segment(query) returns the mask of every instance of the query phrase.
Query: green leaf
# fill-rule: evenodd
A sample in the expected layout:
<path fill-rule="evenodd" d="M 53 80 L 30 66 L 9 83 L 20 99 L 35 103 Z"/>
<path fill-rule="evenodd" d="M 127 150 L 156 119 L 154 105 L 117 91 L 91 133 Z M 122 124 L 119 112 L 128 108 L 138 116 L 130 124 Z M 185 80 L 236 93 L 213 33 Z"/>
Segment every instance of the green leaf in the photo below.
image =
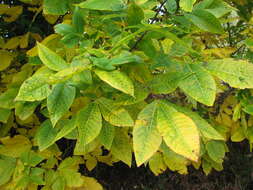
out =
<path fill-rule="evenodd" d="M 242 89 L 249 88 L 253 88 L 253 65 L 250 63 L 246 61 L 242 60 L 237 60 L 230 58 L 224 58 L 226 59 L 221 59 L 213 60 L 205 64 L 206 69 L 211 72 L 211 73 L 230 85 L 232 87 Z"/>
<path fill-rule="evenodd" d="M 11 178 L 15 170 L 16 164 L 16 159 L 11 157 L 6 156 L 2 156 L 1 154 L 0 159 L 0 174 L 1 172 L 0 179 L 0 186 L 8 182 Z"/>
<path fill-rule="evenodd" d="M 44 160 L 44 158 L 38 154 L 34 153 L 36 152 L 30 151 L 25 151 L 27 152 L 23 152 L 21 155 L 20 159 L 23 163 L 24 165 L 28 165 L 34 167 L 38 164 L 43 160 Z"/>
<path fill-rule="evenodd" d="M 220 22 L 219 21 L 214 15 L 207 11 L 202 9 L 197 9 L 192 12 L 193 13 L 185 14 L 185 17 L 188 19 L 195 25 L 201 29 L 208 32 L 215 33 L 223 33 L 224 31 L 222 27 Z"/>
<path fill-rule="evenodd" d="M 62 138 L 63 137 L 64 137 L 70 133 L 77 127 L 77 122 L 76 124 L 77 118 L 78 117 L 73 117 L 72 119 L 68 120 L 61 120 L 57 123 L 56 127 L 57 129 L 60 128 L 56 135 L 55 140 L 56 141 Z"/>
<path fill-rule="evenodd" d="M 49 85 L 47 84 L 49 75 L 39 74 L 38 75 L 34 75 L 26 80 L 21 86 L 18 93 L 17 97 L 14 99 L 17 101 L 39 101 L 44 99 L 49 95 L 51 90 L 50 89 Z"/>
<path fill-rule="evenodd" d="M 79 112 L 78 117 L 77 123 L 79 135 L 79 139 L 78 140 L 80 145 L 84 147 L 87 144 L 94 140 L 99 134 L 102 127 L 102 119 L 100 111 L 98 106 L 96 103 L 92 103 L 85 107 Z"/>
<path fill-rule="evenodd" d="M 36 138 L 39 148 L 40 151 L 42 151 L 44 150 L 53 144 L 56 141 L 54 141 L 57 134 L 57 130 L 54 128 L 53 127 L 50 121 L 51 120 L 46 120 L 46 121 L 42 123 L 38 131 L 37 130 Z"/>
<path fill-rule="evenodd" d="M 127 131 L 121 128 L 116 128 L 115 135 L 115 137 L 112 144 L 111 148 L 111 152 L 113 156 L 122 161 L 130 167 L 131 167 L 132 159 L 132 147 L 131 143 L 130 138 L 127 133 Z"/>
<path fill-rule="evenodd" d="M 79 7 L 93 10 L 97 10 L 110 11 L 119 11 L 123 9 L 125 5 L 124 4 L 123 0 L 110 0 L 105 3 L 104 1 L 98 0 L 88 0 L 79 4 L 78 5 Z"/>
<path fill-rule="evenodd" d="M 152 157 L 153 154 L 158 150 L 161 143 L 162 142 L 162 138 L 157 129 L 157 120 L 156 116 L 157 112 L 157 104 L 158 103 L 154 102 L 145 107 L 139 114 L 134 127 L 133 132 L 133 144 L 134 152 L 137 164 L 139 166 L 145 162 Z"/>
<path fill-rule="evenodd" d="M 113 101 L 105 98 L 99 98 L 97 101 L 99 105 L 100 110 L 104 119 L 111 124 L 115 126 L 119 126 L 123 127 L 132 126 L 134 125 L 134 121 L 133 120 L 127 111 L 123 108 L 117 105 L 115 105 Z"/>
<path fill-rule="evenodd" d="M 134 3 L 132 3 L 128 6 L 127 13 L 127 22 L 129 26 L 141 24 L 141 22 L 144 18 L 144 13 L 141 7 Z"/>
<path fill-rule="evenodd" d="M 102 128 L 99 136 L 99 140 L 104 147 L 109 150 L 110 150 L 115 136 L 115 127 L 109 123 L 105 122 L 103 122 Z"/>
<path fill-rule="evenodd" d="M 55 24 L 54 30 L 55 28 L 55 32 L 64 36 L 70 33 L 74 33 L 75 31 L 73 27 L 71 25 L 67 24 L 57 24 L 56 26 Z"/>
<path fill-rule="evenodd" d="M 157 127 L 160 133 L 168 147 L 178 154 L 183 156 L 193 161 L 197 161 L 199 157 L 200 147 L 199 133 L 197 127 L 194 122 L 190 118 L 174 109 L 174 108 L 165 103 L 166 102 L 159 101 L 157 107 Z"/>
<path fill-rule="evenodd" d="M 15 105 L 14 100 L 18 93 L 19 89 L 17 88 L 11 88 L 9 89 L 0 95 L 0 108 L 2 108 L 11 109 L 15 107 Z"/>
<path fill-rule="evenodd" d="M 11 110 L 10 109 L 0 108 L 0 122 L 7 123 L 8 120 L 11 114 Z"/>
<path fill-rule="evenodd" d="M 65 1 L 57 0 L 44 0 L 43 3 L 43 10 L 44 14 L 60 15 L 64 15 L 68 10 L 68 1 L 70 0 L 63 0 Z"/>
<path fill-rule="evenodd" d="M 58 83 L 60 84 L 56 84 L 53 88 L 47 99 L 47 106 L 49 113 L 51 122 L 52 122 L 53 127 L 54 127 L 58 120 L 68 111 L 71 106 L 73 102 L 75 97 L 76 91 L 75 87 L 69 85 L 65 83 Z"/>
<path fill-rule="evenodd" d="M 179 83 L 181 78 L 179 73 L 177 72 L 170 72 L 165 74 L 159 75 L 155 75 L 151 82 L 150 83 L 150 87 L 153 93 L 156 94 L 168 94 L 174 91 L 178 87 L 178 83 Z"/>
<path fill-rule="evenodd" d="M 197 101 L 201 103 L 205 104 L 209 106 L 212 106 L 215 100 L 216 90 L 216 85 L 214 80 L 210 74 L 202 67 L 196 64 L 185 64 L 184 71 L 184 72 L 187 76 L 182 80 L 180 81 L 179 86 L 186 94 L 190 96 Z"/>
<path fill-rule="evenodd" d="M 205 0 L 203 1 L 202 1 L 195 6 L 194 9 L 204 9 L 209 12 L 213 14 L 216 18 L 219 18 L 227 14 L 233 10 L 235 10 L 234 8 L 229 5 L 229 4 L 224 1 L 220 0 Z"/>
<path fill-rule="evenodd" d="M 193 6 L 196 1 L 197 0 L 180 0 L 179 6 L 180 4 L 180 6 L 184 11 L 191 12 L 193 8 Z"/>
<path fill-rule="evenodd" d="M 72 18 L 72 23 L 76 32 L 80 34 L 83 34 L 84 30 L 84 11 L 79 8 L 80 7 L 75 7 L 75 8 Z"/>
<path fill-rule="evenodd" d="M 218 141 L 209 141 L 206 145 L 206 149 L 208 153 L 208 154 L 212 160 L 213 159 L 215 162 L 222 163 L 223 161 L 223 159 L 225 155 L 225 149 L 224 142 Z"/>
<path fill-rule="evenodd" d="M 189 117 L 193 120 L 197 127 L 201 135 L 202 136 L 208 139 L 219 140 L 224 140 L 224 138 L 205 120 L 196 113 L 184 107 L 176 105 L 177 104 L 171 104 L 173 103 L 165 102 L 168 104 L 178 111 L 181 112 Z"/>
<path fill-rule="evenodd" d="M 129 77 L 125 74 L 122 72 L 117 70 L 113 71 L 105 71 L 96 69 L 95 72 L 98 77 L 102 80 L 107 83 L 114 88 L 119 90 L 123 92 L 132 96 L 134 96 L 134 87 L 133 83 Z"/>
<path fill-rule="evenodd" d="M 37 41 L 38 53 L 39 57 L 41 60 L 46 66 L 52 70 L 57 71 L 59 71 L 69 67 L 69 66 L 61 57 L 51 50 L 42 44 L 38 42 Z"/>
<path fill-rule="evenodd" d="M 21 120 L 25 120 L 31 116 L 34 112 L 36 108 L 39 104 L 41 102 L 17 102 L 15 106 L 15 115 L 18 116 Z"/>

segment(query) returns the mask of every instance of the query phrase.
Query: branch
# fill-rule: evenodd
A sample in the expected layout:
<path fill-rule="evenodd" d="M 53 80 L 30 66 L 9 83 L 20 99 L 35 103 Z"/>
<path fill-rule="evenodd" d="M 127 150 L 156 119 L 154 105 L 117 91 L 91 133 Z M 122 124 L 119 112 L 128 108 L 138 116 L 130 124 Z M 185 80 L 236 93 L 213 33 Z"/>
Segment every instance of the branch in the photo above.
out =
<path fill-rule="evenodd" d="M 160 4 L 159 8 L 158 8 L 154 17 L 150 19 L 150 21 L 151 19 L 150 24 L 152 24 L 157 20 L 158 16 L 166 2 L 168 1 L 166 0 Z M 135 48 L 136 50 L 136 48 L 139 43 L 144 37 L 148 32 L 149 31 L 147 31 L 143 33 L 138 39 L 130 50 L 131 51 L 133 51 Z"/>

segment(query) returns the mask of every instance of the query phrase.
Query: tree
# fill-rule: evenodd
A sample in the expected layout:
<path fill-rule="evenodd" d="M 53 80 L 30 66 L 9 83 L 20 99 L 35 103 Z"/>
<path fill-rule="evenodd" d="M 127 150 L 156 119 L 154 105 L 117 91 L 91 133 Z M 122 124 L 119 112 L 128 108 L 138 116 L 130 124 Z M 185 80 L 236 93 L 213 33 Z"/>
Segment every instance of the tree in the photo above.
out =
<path fill-rule="evenodd" d="M 188 165 L 192 165 L 197 169 L 202 168 L 207 175 L 213 168 L 219 171 L 223 169 L 222 162 L 227 151 L 226 141 L 231 140 L 237 142 L 247 139 L 252 147 L 253 139 L 252 121 L 253 108 L 252 97 L 253 80 L 252 49 L 253 45 L 252 32 L 252 13 L 253 3 L 249 0 L 166 0 L 162 1 L 154 0 L 64 0 L 19 0 L 0 4 L 1 33 L 0 46 L 1 63 L 0 126 L 0 174 L 0 189 L 36 189 L 41 185 L 43 190 L 84 189 L 103 189 L 94 179 L 81 175 L 79 165 L 83 164 L 91 171 L 100 162 L 112 165 L 120 160 L 131 167 L 136 162 L 137 166 L 148 164 L 153 173 L 157 175 L 169 169 L 186 175 Z"/>

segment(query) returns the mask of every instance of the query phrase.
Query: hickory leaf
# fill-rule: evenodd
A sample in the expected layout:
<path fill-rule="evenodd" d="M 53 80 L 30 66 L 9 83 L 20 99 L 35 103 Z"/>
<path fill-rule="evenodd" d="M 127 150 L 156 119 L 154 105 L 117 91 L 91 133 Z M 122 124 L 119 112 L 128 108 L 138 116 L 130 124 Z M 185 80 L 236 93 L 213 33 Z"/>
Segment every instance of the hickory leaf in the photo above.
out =
<path fill-rule="evenodd" d="M 120 106 L 115 104 L 112 100 L 104 98 L 99 98 L 97 101 L 99 105 L 100 110 L 103 117 L 106 121 L 113 125 L 118 126 L 124 127 L 129 126 L 133 126 L 134 124 L 134 122 L 132 118 L 127 111 L 127 110 Z"/>
<path fill-rule="evenodd" d="M 182 0 L 178 1 L 181 2 L 179 4 L 180 6 L 184 11 L 191 12 L 193 8 L 193 6 L 196 1 L 197 0 Z"/>
<path fill-rule="evenodd" d="M 83 2 L 77 5 L 79 6 L 79 7 L 87 9 L 95 10 L 112 11 L 119 11 L 123 9 L 124 7 L 124 1 L 122 0 L 111 0 L 105 3 L 105 2 L 98 0 L 88 0 Z"/>
<path fill-rule="evenodd" d="M 157 102 L 153 102 L 145 107 L 139 114 L 134 126 L 133 133 L 133 147 L 136 160 L 138 167 L 152 157 L 153 154 L 158 150 L 160 145 L 162 141 L 162 138 L 157 128 Z"/>
<path fill-rule="evenodd" d="M 133 83 L 129 77 L 124 73 L 120 71 L 116 70 L 112 71 L 105 71 L 97 69 L 96 68 L 95 72 L 98 77 L 103 81 L 107 83 L 114 88 L 119 90 L 123 92 L 132 96 L 134 96 L 134 87 Z"/>
<path fill-rule="evenodd" d="M 38 53 L 39 57 L 44 64 L 49 68 L 52 70 L 57 71 L 63 70 L 69 66 L 61 57 L 51 50 L 42 44 L 38 42 L 37 41 Z"/>
<path fill-rule="evenodd" d="M 242 89 L 249 88 L 253 88 L 253 65 L 250 63 L 246 61 L 242 60 L 237 60 L 230 58 L 226 58 L 224 59 L 218 59 L 210 61 L 206 64 L 204 64 L 205 68 L 213 74 L 222 80 L 227 83 L 232 87 Z"/>
<path fill-rule="evenodd" d="M 193 121 L 187 116 L 179 112 L 172 107 L 165 103 L 166 102 L 159 101 L 157 107 L 157 127 L 159 132 L 163 138 L 168 147 L 170 147 L 174 152 L 187 158 L 194 161 L 197 161 L 199 157 L 200 147 L 199 133 L 197 127 Z"/>
<path fill-rule="evenodd" d="M 95 139 L 99 134 L 102 127 L 102 119 L 99 107 L 96 103 L 91 103 L 85 107 L 79 112 L 78 117 L 77 124 L 79 136 L 79 144 L 83 146 L 89 143 Z"/>
<path fill-rule="evenodd" d="M 53 126 L 55 126 L 55 125 L 60 118 L 68 111 L 73 102 L 75 97 L 76 91 L 75 87 L 71 86 L 66 83 L 58 83 L 60 84 L 56 84 L 53 88 L 47 99 L 47 105 L 51 121 Z"/>
<path fill-rule="evenodd" d="M 187 75 L 184 79 L 179 82 L 179 87 L 187 94 L 197 101 L 206 105 L 211 106 L 213 105 L 215 99 L 216 91 L 216 85 L 214 80 L 210 74 L 203 68 L 199 65 L 195 64 L 185 64 L 184 69 L 184 73 L 188 74 Z"/>

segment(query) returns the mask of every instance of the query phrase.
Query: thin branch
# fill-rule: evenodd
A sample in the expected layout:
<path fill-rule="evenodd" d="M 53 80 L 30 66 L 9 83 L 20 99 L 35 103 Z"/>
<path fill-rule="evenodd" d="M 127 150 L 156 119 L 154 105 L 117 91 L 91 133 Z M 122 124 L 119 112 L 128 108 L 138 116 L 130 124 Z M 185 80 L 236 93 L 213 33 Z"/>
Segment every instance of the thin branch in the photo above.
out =
<path fill-rule="evenodd" d="M 150 21 L 151 19 L 150 24 L 155 24 L 153 23 L 157 20 L 158 16 L 166 2 L 168 1 L 166 0 L 164 2 L 160 4 L 159 8 L 158 8 L 154 17 L 150 19 Z M 136 48 L 139 43 L 144 37 L 148 32 L 149 31 L 147 31 L 143 33 L 138 39 L 130 50 L 131 51 L 133 51 L 135 48 L 136 50 Z"/>

